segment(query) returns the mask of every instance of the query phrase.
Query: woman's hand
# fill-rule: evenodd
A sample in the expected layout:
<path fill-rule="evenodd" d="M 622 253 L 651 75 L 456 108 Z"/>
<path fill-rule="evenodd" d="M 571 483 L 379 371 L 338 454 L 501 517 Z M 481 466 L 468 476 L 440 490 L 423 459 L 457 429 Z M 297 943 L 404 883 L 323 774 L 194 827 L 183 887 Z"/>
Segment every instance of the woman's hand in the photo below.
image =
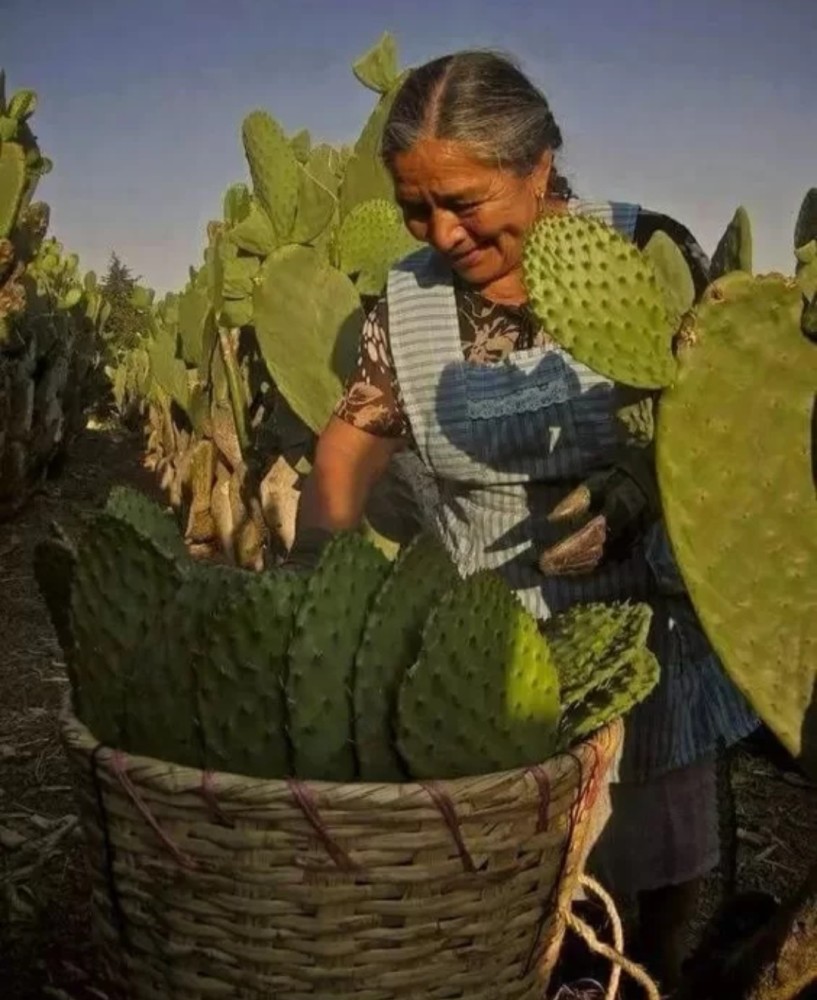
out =
<path fill-rule="evenodd" d="M 607 559 L 625 555 L 648 524 L 661 513 L 650 449 L 628 449 L 619 463 L 610 470 L 593 475 L 564 498 L 548 515 L 549 522 L 559 524 L 579 523 L 579 527 L 562 540 L 544 550 L 539 556 L 539 569 L 546 576 L 577 575 L 593 572 Z"/>
<path fill-rule="evenodd" d="M 362 520 L 372 488 L 385 472 L 393 455 L 404 446 L 404 439 L 373 435 L 333 416 L 318 439 L 313 466 L 301 493 L 296 522 L 295 539 L 285 564 L 294 568 L 312 568 L 317 562 L 324 546 L 335 532 L 357 527 Z"/>

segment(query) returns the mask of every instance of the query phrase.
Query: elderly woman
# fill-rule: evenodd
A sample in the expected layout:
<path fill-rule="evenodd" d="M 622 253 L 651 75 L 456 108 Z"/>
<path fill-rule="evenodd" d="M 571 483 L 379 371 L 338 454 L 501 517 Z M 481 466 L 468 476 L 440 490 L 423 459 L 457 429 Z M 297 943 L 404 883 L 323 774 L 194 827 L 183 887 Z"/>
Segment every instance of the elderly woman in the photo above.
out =
<path fill-rule="evenodd" d="M 357 369 L 317 445 L 315 463 L 302 495 L 292 560 L 309 559 L 330 533 L 359 524 L 371 490 L 399 448 L 413 448 L 437 486 L 436 528 L 463 574 L 484 566 L 496 569 L 540 621 L 578 602 L 630 599 L 650 602 L 655 612 L 651 641 L 662 666 L 662 681 L 651 697 L 629 717 L 620 772 L 612 794 L 613 814 L 591 858 L 591 866 L 617 892 L 639 898 L 641 959 L 671 988 L 679 974 L 684 926 L 692 911 L 701 878 L 719 863 L 713 753 L 720 739 L 729 745 L 751 731 L 756 720 L 719 668 L 667 558 L 661 527 L 644 516 L 645 504 L 626 476 L 612 481 L 612 509 L 625 513 L 598 536 L 575 535 L 546 576 L 537 567 L 536 554 L 559 543 L 561 533 L 546 515 L 585 478 L 615 461 L 615 386 L 555 346 L 527 306 L 520 260 L 525 233 L 541 213 L 586 212 L 602 218 L 641 246 L 660 228 L 676 241 L 690 265 L 699 294 L 706 284 L 707 259 L 685 228 L 667 217 L 624 203 L 584 203 L 575 199 L 553 163 L 562 138 L 547 101 L 512 62 L 492 54 L 464 51 L 435 60 L 409 73 L 394 101 L 383 137 L 382 151 L 408 230 L 429 245 L 396 266 L 363 328 Z"/>

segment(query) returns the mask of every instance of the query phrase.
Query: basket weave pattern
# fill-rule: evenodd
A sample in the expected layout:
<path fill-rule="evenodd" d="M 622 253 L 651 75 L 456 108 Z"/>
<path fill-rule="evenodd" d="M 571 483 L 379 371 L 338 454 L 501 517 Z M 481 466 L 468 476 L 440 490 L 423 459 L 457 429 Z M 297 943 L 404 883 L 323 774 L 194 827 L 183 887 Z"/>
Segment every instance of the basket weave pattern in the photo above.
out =
<path fill-rule="evenodd" d="M 590 813 L 621 740 L 620 724 L 603 728 L 590 740 L 536 768 L 480 777 L 422 784 L 383 785 L 261 780 L 219 773 L 211 774 L 101 747 L 66 706 L 61 728 L 77 791 L 93 884 L 95 917 L 113 977 L 131 1000 L 194 1000 L 222 997 L 306 1000 L 329 997 L 351 1000 L 455 1000 L 542 1000 L 565 932 L 562 909 L 570 904 L 584 858 Z"/>

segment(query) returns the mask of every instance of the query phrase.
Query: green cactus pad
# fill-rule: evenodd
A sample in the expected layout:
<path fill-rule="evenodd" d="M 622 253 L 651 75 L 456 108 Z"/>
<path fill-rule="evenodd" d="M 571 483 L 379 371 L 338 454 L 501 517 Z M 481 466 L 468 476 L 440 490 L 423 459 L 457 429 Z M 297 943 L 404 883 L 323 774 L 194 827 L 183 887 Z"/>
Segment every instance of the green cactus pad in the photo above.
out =
<path fill-rule="evenodd" d="M 707 635 L 734 682 L 791 753 L 801 754 L 804 719 L 814 706 L 817 671 L 817 507 L 812 470 L 812 411 L 817 383 L 817 347 L 800 333 L 802 295 L 794 282 L 776 275 L 755 278 L 737 273 L 710 287 L 698 308 L 692 343 L 682 352 L 678 382 L 661 400 L 656 440 L 659 481 L 671 543 L 692 601 Z"/>
<path fill-rule="evenodd" d="M 75 571 L 77 554 L 75 548 L 66 538 L 57 536 L 44 539 L 35 547 L 33 565 L 36 581 L 44 600 L 67 665 L 73 684 L 73 664 L 74 646 L 70 615 L 71 593 Z"/>
<path fill-rule="evenodd" d="M 299 182 L 299 165 L 294 153 L 280 126 L 267 112 L 259 110 L 247 115 L 242 125 L 242 138 L 253 184 L 255 197 L 268 216 L 278 247 L 289 239 L 295 220 L 298 200 Z"/>
<path fill-rule="evenodd" d="M 259 273 L 260 267 L 260 262 L 256 256 L 239 256 L 223 260 L 223 295 L 226 300 L 237 300 L 251 297 L 255 287 L 255 279 Z"/>
<path fill-rule="evenodd" d="M 33 115 L 36 110 L 38 101 L 36 93 L 31 90 L 20 90 L 13 94 L 8 104 L 8 115 L 21 123 L 25 121 Z"/>
<path fill-rule="evenodd" d="M 735 271 L 740 271 L 752 274 L 752 235 L 750 219 L 745 209 L 741 206 L 737 210 L 720 240 L 712 256 L 710 268 L 710 277 L 713 281 Z"/>
<path fill-rule="evenodd" d="M 311 243 L 319 237 L 327 228 L 336 214 L 338 203 L 338 180 L 332 168 L 332 149 L 327 146 L 318 146 L 310 155 L 307 161 L 299 170 L 299 195 L 297 213 L 292 236 L 292 242 L 307 244 Z"/>
<path fill-rule="evenodd" d="M 131 659 L 125 680 L 126 700 L 123 728 L 123 746 L 128 752 L 170 761 L 183 766 L 203 768 L 206 763 L 198 718 L 197 685 L 195 665 L 199 652 L 208 648 L 211 638 L 207 633 L 217 601 L 210 599 L 214 588 L 203 585 L 204 569 L 194 564 L 163 607 L 146 626 L 138 649 L 142 655 Z"/>
<path fill-rule="evenodd" d="M 629 660 L 645 649 L 653 611 L 647 604 L 622 602 L 609 604 L 593 603 L 578 605 L 549 619 L 544 625 L 544 632 L 558 671 L 562 705 L 566 709 L 583 701 L 595 690 L 610 686 Z"/>
<path fill-rule="evenodd" d="M 317 780 L 348 781 L 356 777 L 356 763 L 353 745 L 353 709 L 354 663 L 371 603 L 386 577 L 390 564 L 374 545 L 358 534 L 350 532 L 335 535 L 326 546 L 316 569 L 308 581 L 305 595 L 297 614 L 294 634 L 289 649 L 289 667 L 286 687 L 289 723 L 295 773 L 298 777 Z"/>
<path fill-rule="evenodd" d="M 594 687 L 583 700 L 575 703 L 566 710 L 559 727 L 558 751 L 566 750 L 578 741 L 586 738 L 604 725 L 624 716 L 648 697 L 660 680 L 660 668 L 656 657 L 647 647 L 636 650 L 632 655 L 621 661 L 606 685 Z"/>
<path fill-rule="evenodd" d="M 190 392 L 186 366 L 183 360 L 176 356 L 176 333 L 160 323 L 156 323 L 154 337 L 147 349 L 150 361 L 151 374 L 160 388 L 184 410 L 188 409 Z"/>
<path fill-rule="evenodd" d="M 397 746 L 413 777 L 420 779 L 443 779 L 496 772 L 540 763 L 553 754 L 560 714 L 558 675 L 553 659 L 534 619 L 500 577 L 489 571 L 479 571 L 449 590 L 426 621 L 419 658 L 404 678 L 398 701 Z"/>
<path fill-rule="evenodd" d="M 523 251 L 524 276 L 531 307 L 547 333 L 581 362 L 614 381 L 642 388 L 660 388 L 674 379 L 675 365 L 672 353 L 673 328 L 653 266 L 636 247 L 611 227 L 591 217 L 555 215 L 542 218 L 531 230 Z"/>
<path fill-rule="evenodd" d="M 306 163 L 309 158 L 312 142 L 310 133 L 308 129 L 301 129 L 289 139 L 290 145 L 295 156 L 298 162 L 302 164 Z"/>
<path fill-rule="evenodd" d="M 235 183 L 230 186 L 224 194 L 222 212 L 224 221 L 229 226 L 235 226 L 246 218 L 250 211 L 251 195 L 247 186 L 243 183 Z"/>
<path fill-rule="evenodd" d="M 76 699 L 79 716 L 98 740 L 112 746 L 121 746 L 125 728 L 125 711 L 127 700 L 127 679 L 146 653 L 139 646 L 151 624 L 162 616 L 172 601 L 183 578 L 183 570 L 129 524 L 100 511 L 79 545 L 71 599 L 71 628 L 75 643 L 74 670 L 77 684 Z"/>
<path fill-rule="evenodd" d="M 13 230 L 26 188 L 27 180 L 24 149 L 20 146 L 10 142 L 1 142 L 0 147 L 0 238 L 7 238 Z"/>
<path fill-rule="evenodd" d="M 254 314 L 257 340 L 267 368 L 292 409 L 315 432 L 322 431 L 343 391 L 343 385 L 354 364 L 364 317 L 359 297 L 351 281 L 339 271 L 327 265 L 315 249 L 299 246 L 288 246 L 274 252 L 265 260 L 254 294 Z"/>
<path fill-rule="evenodd" d="M 386 581 L 373 602 L 355 663 L 355 687 L 354 691 L 356 744 L 361 779 L 369 781 L 399 782 L 406 779 L 405 768 L 394 747 L 394 724 L 399 686 L 405 674 L 417 659 L 426 618 L 439 599 L 458 579 L 456 568 L 443 545 L 431 536 L 419 535 L 400 552 Z"/>
<path fill-rule="evenodd" d="M 261 257 L 265 257 L 275 249 L 278 243 L 274 229 L 268 215 L 255 199 L 251 199 L 250 205 L 246 216 L 228 231 L 228 239 L 241 249 Z"/>
<path fill-rule="evenodd" d="M 219 319 L 222 325 L 231 328 L 237 328 L 253 325 L 253 298 L 250 296 L 242 299 L 224 300 L 219 315 Z"/>
<path fill-rule="evenodd" d="M 801 260 L 798 264 L 796 271 L 796 281 L 802 295 L 806 301 L 811 301 L 817 294 L 817 252 L 815 255 L 811 260 Z M 816 252 L 817 250 L 817 241 L 813 241 L 805 246 L 808 248 L 814 247 Z"/>
<path fill-rule="evenodd" d="M 128 524 L 144 538 L 150 541 L 166 556 L 184 561 L 188 559 L 188 553 L 174 515 L 142 493 L 127 486 L 115 485 L 110 490 L 105 506 L 105 512 L 111 516 Z"/>
<path fill-rule="evenodd" d="M 340 215 L 341 221 L 360 203 L 376 199 L 393 200 L 394 196 L 393 180 L 380 155 L 382 135 L 397 89 L 393 88 L 381 97 L 371 114 L 346 164 L 340 191 Z"/>
<path fill-rule="evenodd" d="M 817 186 L 809 190 L 805 196 L 799 210 L 794 233 L 794 244 L 795 250 L 803 247 L 813 240 L 817 240 Z"/>
<path fill-rule="evenodd" d="M 340 269 L 350 275 L 358 275 L 356 285 L 361 294 L 378 295 L 384 288 L 389 270 L 397 261 L 422 246 L 406 229 L 399 211 L 393 203 L 383 200 L 371 200 L 357 205 L 344 220 L 341 226 L 338 239 Z"/>
<path fill-rule="evenodd" d="M 655 269 L 656 277 L 663 292 L 669 320 L 673 327 L 677 327 L 683 315 L 692 308 L 695 298 L 695 289 L 693 279 L 687 262 L 675 241 L 663 231 L 657 230 L 644 247 L 644 254 L 650 261 Z"/>
<path fill-rule="evenodd" d="M 210 300 L 206 290 L 195 285 L 190 285 L 178 296 L 178 328 L 183 360 L 194 367 L 205 367 L 208 359 L 207 352 L 208 347 L 212 350 L 212 342 L 207 344 L 206 327 L 211 306 Z"/>
<path fill-rule="evenodd" d="M 375 44 L 362 56 L 353 63 L 353 72 L 356 78 L 366 87 L 378 93 L 386 93 L 397 83 L 399 70 L 397 47 L 394 37 L 388 32 L 384 32 Z"/>
<path fill-rule="evenodd" d="M 289 753 L 285 730 L 285 704 L 284 681 L 287 650 L 298 604 L 306 582 L 292 573 L 255 573 L 228 566 L 201 564 L 184 584 L 155 634 L 157 648 L 165 651 L 166 663 L 156 656 L 137 679 L 139 702 L 154 705 L 169 674 L 183 681 L 176 698 L 182 704 L 159 725 L 148 723 L 137 736 L 143 741 L 165 739 L 174 726 L 188 729 L 194 710 L 198 723 L 195 745 L 205 768 L 258 777 L 283 778 L 289 771 Z M 192 703 L 187 702 L 186 684 L 191 692 Z M 187 704 L 187 723 L 182 711 Z"/>

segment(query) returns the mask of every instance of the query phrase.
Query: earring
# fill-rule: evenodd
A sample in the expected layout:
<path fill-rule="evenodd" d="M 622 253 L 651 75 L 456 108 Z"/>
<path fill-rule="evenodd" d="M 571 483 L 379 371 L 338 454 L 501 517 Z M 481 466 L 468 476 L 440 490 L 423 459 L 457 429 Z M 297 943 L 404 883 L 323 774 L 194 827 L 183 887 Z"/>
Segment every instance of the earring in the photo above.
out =
<path fill-rule="evenodd" d="M 545 211 L 547 197 L 545 189 L 540 189 L 535 194 L 538 213 L 541 214 Z"/>

